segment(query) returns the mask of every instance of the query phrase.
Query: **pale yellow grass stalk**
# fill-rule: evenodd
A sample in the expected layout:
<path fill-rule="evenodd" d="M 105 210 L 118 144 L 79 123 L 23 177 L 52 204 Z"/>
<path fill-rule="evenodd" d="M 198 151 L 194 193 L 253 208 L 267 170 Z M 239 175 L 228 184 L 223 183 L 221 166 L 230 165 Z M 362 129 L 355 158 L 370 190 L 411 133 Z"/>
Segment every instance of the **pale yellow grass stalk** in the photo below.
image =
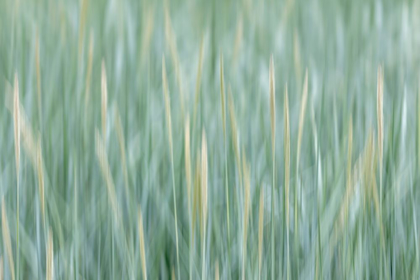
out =
<path fill-rule="evenodd" d="M 143 11 L 143 18 L 144 20 L 143 25 L 144 27 L 143 32 L 143 36 L 141 48 L 141 67 L 142 69 L 146 61 L 147 54 L 149 53 L 151 40 L 153 34 L 154 26 L 154 8 L 152 7 L 144 7 Z"/>
<path fill-rule="evenodd" d="M 273 57 L 272 55 L 270 59 L 269 76 L 269 82 L 270 102 L 270 117 L 271 129 L 272 147 L 272 151 L 274 155 L 275 147 L 275 143 L 276 125 L 275 118 L 276 120 L 275 96 L 275 92 L 274 61 Z"/>
<path fill-rule="evenodd" d="M 44 177 L 43 164 L 42 155 L 41 140 L 39 135 L 38 139 L 36 155 L 37 153 L 37 169 L 38 179 L 39 195 L 40 199 L 41 211 L 43 222 L 45 222 L 45 210 L 44 191 Z"/>
<path fill-rule="evenodd" d="M 162 81 L 164 98 L 165 106 L 166 120 L 168 135 L 168 139 L 170 151 L 171 163 L 172 177 L 173 195 L 175 223 L 175 228 L 176 246 L 177 258 L 178 278 L 180 278 L 179 254 L 178 237 L 178 223 L 177 214 L 176 197 L 175 182 L 174 165 L 173 150 L 172 129 L 171 112 L 169 92 L 166 74 L 165 59 L 162 54 Z"/>
<path fill-rule="evenodd" d="M 83 44 L 85 25 L 87 16 L 88 0 L 83 0 L 81 1 L 80 14 L 79 29 L 78 48 L 79 60 L 81 57 Z"/>
<path fill-rule="evenodd" d="M 201 41 L 200 46 L 199 59 L 197 73 L 196 81 L 195 94 L 194 108 L 193 115 L 193 133 L 195 130 L 196 122 L 198 107 L 200 99 L 201 78 L 202 74 L 202 70 L 204 51 L 204 38 L 202 38 Z"/>
<path fill-rule="evenodd" d="M 174 267 L 172 265 L 171 270 L 171 278 L 172 280 L 176 280 L 175 271 Z"/>
<path fill-rule="evenodd" d="M 221 108 L 222 114 L 223 136 L 223 143 L 225 151 L 224 150 L 225 156 L 225 187 L 226 205 L 227 213 L 226 211 L 227 219 L 228 240 L 228 244 L 230 244 L 230 215 L 229 211 L 230 211 L 229 197 L 228 178 L 227 158 L 227 154 L 226 131 L 226 110 L 225 91 L 224 78 L 223 61 L 223 57 L 221 54 L 220 59 L 220 86 Z"/>
<path fill-rule="evenodd" d="M 294 64 L 296 80 L 300 82 L 301 80 L 301 57 L 300 46 L 299 35 L 296 29 L 294 29 L 293 36 L 293 52 Z"/>
<path fill-rule="evenodd" d="M 17 73 L 15 73 L 14 82 L 14 109 L 13 113 L 14 121 L 14 129 L 15 151 L 16 170 L 17 186 L 17 197 L 16 195 L 17 202 L 16 225 L 17 231 L 16 236 L 17 244 L 16 248 L 17 262 L 17 277 L 19 280 L 19 266 L 20 262 L 19 239 L 19 228 L 20 220 L 19 222 L 20 202 L 19 198 L 20 196 L 19 174 L 20 160 L 20 134 L 21 136 L 20 114 L 19 87 Z"/>
<path fill-rule="evenodd" d="M 288 96 L 287 83 L 285 87 L 284 112 L 284 149 L 285 179 L 285 204 L 286 226 L 286 242 L 287 249 L 286 247 L 287 253 L 287 271 L 286 278 L 290 280 L 290 265 L 289 232 L 290 228 L 289 213 L 289 196 L 290 174 L 290 136 L 289 117 L 289 113 Z"/>
<path fill-rule="evenodd" d="M 40 59 L 39 40 L 39 35 L 38 30 L 37 28 L 36 34 L 35 53 L 35 64 L 36 70 L 37 90 L 37 98 L 38 110 L 39 122 L 41 126 L 41 113 L 42 115 L 41 106 L 41 82 L 40 63 Z"/>
<path fill-rule="evenodd" d="M 207 223 L 208 205 L 208 190 L 207 185 L 208 181 L 207 150 L 207 145 L 205 132 L 203 129 L 202 136 L 201 159 L 201 198 L 202 214 L 201 218 L 202 228 L 202 235 L 201 233 L 202 241 L 202 279 L 206 279 L 206 270 L 205 266 L 206 262 L 205 260 L 206 252 L 205 254 L 206 248 L 206 227 Z"/>
<path fill-rule="evenodd" d="M 188 115 L 185 124 L 185 133 L 184 138 L 185 144 L 184 148 L 185 152 L 185 168 L 186 176 L 187 194 L 188 216 L 190 224 L 190 248 L 189 246 L 190 269 L 189 274 L 191 280 L 192 278 L 192 247 L 193 239 L 192 210 L 192 189 L 191 191 L 192 185 L 192 176 L 191 165 L 190 142 L 190 127 L 189 118 Z"/>
<path fill-rule="evenodd" d="M 262 186 L 260 192 L 259 211 L 259 217 L 258 236 L 258 270 L 259 274 L 258 279 L 261 279 L 261 272 L 263 243 L 263 239 L 264 219 L 264 191 Z"/>
<path fill-rule="evenodd" d="M 272 176 L 271 199 L 271 257 L 272 261 L 271 268 L 271 278 L 274 280 L 275 276 L 275 264 L 274 266 L 275 258 L 275 235 L 274 212 L 274 200 L 275 178 L 275 152 L 276 128 L 276 124 L 275 119 L 276 121 L 275 90 L 275 84 L 274 63 L 274 59 L 272 54 L 270 58 L 269 73 L 269 83 L 270 105 L 270 118 L 271 128 L 272 150 Z"/>
<path fill-rule="evenodd" d="M 236 64 L 239 54 L 243 39 L 243 24 L 242 15 L 240 15 L 237 23 L 237 27 L 236 32 L 234 45 L 233 56 L 233 64 L 236 65 Z"/>
<path fill-rule="evenodd" d="M 187 196 L 188 212 L 190 216 L 191 214 L 191 203 L 192 201 L 191 196 L 192 180 L 191 162 L 190 141 L 190 127 L 189 118 L 187 115 L 187 118 L 185 122 L 185 133 L 184 137 L 185 145 L 184 147 L 185 151 L 185 166 L 186 178 L 187 192 Z"/>
<path fill-rule="evenodd" d="M 14 130 L 15 152 L 15 157 L 16 167 L 17 179 L 19 183 L 19 175 L 18 177 L 20 162 L 20 114 L 19 109 L 20 111 L 19 91 L 19 87 L 17 73 L 15 73 L 14 80 L 14 87 L 13 110 Z"/>
<path fill-rule="evenodd" d="M 181 108 L 181 114 L 182 120 L 184 117 L 184 100 L 182 84 L 181 71 L 181 67 L 178 53 L 176 40 L 176 36 L 173 29 L 170 16 L 169 9 L 168 1 L 164 1 L 165 23 L 165 38 L 169 48 L 172 60 L 173 68 L 174 66 L 176 78 L 179 91 L 179 95 Z"/>
<path fill-rule="evenodd" d="M 302 139 L 304 124 L 305 117 L 308 91 L 308 71 L 306 68 L 302 97 L 299 119 L 298 137 L 297 148 L 297 159 L 296 170 L 300 170 L 299 169 L 300 158 L 301 148 Z M 298 171 L 296 172 L 298 175 Z"/>
<path fill-rule="evenodd" d="M 93 31 L 90 32 L 89 43 L 88 60 L 86 76 L 85 85 L 85 115 L 86 115 L 89 102 L 90 98 L 90 88 L 92 71 L 93 59 L 94 42 Z"/>
<path fill-rule="evenodd" d="M 119 218 L 120 212 L 118 207 L 116 194 L 114 182 L 111 173 L 107 157 L 105 145 L 103 140 L 97 128 L 95 132 L 96 153 L 102 174 L 106 184 L 107 188 L 108 195 L 111 205 L 112 210 L 114 214 L 114 218 L 116 222 L 120 222 Z"/>
<path fill-rule="evenodd" d="M 12 279 L 13 280 L 15 279 L 15 269 L 12 250 L 10 233 L 9 228 L 6 210 L 4 198 L 2 198 L 2 227 L 3 243 L 6 250 L 6 252 L 8 260 L 9 268 Z"/>
<path fill-rule="evenodd" d="M 101 107 L 102 127 L 102 134 L 105 141 L 106 139 L 106 128 L 107 108 L 107 101 L 108 97 L 107 86 L 107 81 L 105 64 L 104 60 L 102 60 L 101 71 Z"/>
<path fill-rule="evenodd" d="M 242 159 L 243 165 L 244 187 L 244 196 L 243 219 L 243 246 L 242 251 L 243 249 L 242 258 L 242 279 L 244 280 L 245 278 L 245 267 L 247 251 L 247 235 L 249 219 L 250 199 L 250 172 L 248 164 L 246 160 L 245 154 L 244 153 Z"/>
<path fill-rule="evenodd" d="M 221 54 L 220 59 L 220 88 L 221 104 L 222 118 L 223 132 L 224 140 L 226 137 L 226 117 L 225 98 L 225 93 L 224 78 L 223 61 L 223 57 Z"/>
<path fill-rule="evenodd" d="M 347 189 L 349 189 L 350 188 L 352 184 L 351 179 L 352 155 L 352 151 L 353 133 L 353 129 L 352 118 L 350 117 L 349 127 L 348 138 L 348 145 L 347 172 Z"/>
<path fill-rule="evenodd" d="M 53 241 L 53 237 L 51 228 L 49 228 L 48 237 L 48 239 L 46 251 L 47 256 L 46 257 L 46 280 L 53 280 L 54 278 L 54 256 Z"/>
<path fill-rule="evenodd" d="M 198 211 L 200 218 L 201 216 L 201 206 L 199 206 L 201 202 L 201 162 L 200 151 L 201 150 L 197 149 L 196 156 L 197 154 L 195 167 L 194 186 L 193 202 L 192 219 L 192 230 L 193 228 L 192 237 L 192 244 L 194 245 L 195 230 L 196 226 L 197 217 L 197 213 Z M 201 222 L 200 224 L 200 229 L 201 227 Z"/>
<path fill-rule="evenodd" d="M 143 221 L 142 213 L 140 208 L 139 207 L 138 216 L 138 222 L 139 240 L 140 248 L 141 264 L 143 275 L 143 279 L 147 280 L 146 258 L 145 251 L 145 242 L 144 238 Z"/>
<path fill-rule="evenodd" d="M 297 150 L 296 175 L 296 184 L 294 192 L 294 208 L 295 212 L 294 216 L 295 234 L 296 235 L 295 242 L 295 247 L 296 253 L 298 250 L 298 222 L 298 189 L 300 160 L 300 156 L 301 150 L 302 139 L 305 117 L 307 100 L 308 92 L 308 71 L 306 68 L 305 75 L 302 97 L 299 119 L 298 135 Z M 298 264 L 299 266 L 299 261 Z"/>
<path fill-rule="evenodd" d="M 239 147 L 240 145 L 239 140 L 240 142 L 237 124 L 235 114 L 234 104 L 233 97 L 230 86 L 229 88 L 228 105 L 229 107 L 230 117 L 232 140 L 234 151 L 236 163 L 238 170 L 240 185 L 242 188 L 242 172 L 240 167 L 241 165 Z"/>
<path fill-rule="evenodd" d="M 216 260 L 215 265 L 215 280 L 219 280 L 219 264 L 218 260 Z"/>
<path fill-rule="evenodd" d="M 383 137 L 384 133 L 383 120 L 383 69 L 379 65 L 377 73 L 377 118 L 378 140 L 378 146 L 379 168 L 379 206 L 381 222 L 382 222 L 382 203 L 383 175 Z M 383 256 L 385 253 L 384 249 L 380 257 L 380 262 L 382 267 L 383 260 Z M 380 278 L 382 278 L 382 268 L 380 271 Z"/>
<path fill-rule="evenodd" d="M 23 107 L 19 105 L 15 106 L 15 93 L 10 84 L 7 84 L 6 89 L 5 103 L 6 107 L 12 115 L 14 120 L 16 118 L 16 122 L 14 121 L 14 130 L 17 122 L 19 122 L 19 129 L 13 132 L 20 134 L 18 136 L 21 141 L 19 141 L 19 155 L 20 153 L 20 143 L 22 143 L 23 147 L 29 158 L 34 167 L 36 164 L 36 143 L 33 131 L 29 121 L 27 117 Z M 17 112 L 16 114 L 15 108 Z"/>
<path fill-rule="evenodd" d="M 379 162 L 380 182 L 380 202 L 382 198 L 382 186 L 383 152 L 383 70 L 381 66 L 378 67 L 377 82 L 377 115 L 378 137 L 378 150 Z"/>
<path fill-rule="evenodd" d="M 417 159 L 418 167 L 420 170 L 420 76 L 419 78 L 419 85 L 417 96 L 417 148 Z"/>

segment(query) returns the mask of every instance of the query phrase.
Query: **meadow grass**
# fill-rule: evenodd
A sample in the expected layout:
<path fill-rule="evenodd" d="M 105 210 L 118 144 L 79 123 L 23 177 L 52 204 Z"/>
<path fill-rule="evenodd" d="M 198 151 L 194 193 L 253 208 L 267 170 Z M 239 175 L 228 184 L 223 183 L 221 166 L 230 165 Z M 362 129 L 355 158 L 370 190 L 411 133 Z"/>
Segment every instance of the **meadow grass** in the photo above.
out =
<path fill-rule="evenodd" d="M 416 53 L 420 46 L 419 21 L 420 1 L 361 1 L 300 0 L 190 1 L 113 0 L 95 1 L 0 0 L 0 85 L 2 100 L 0 112 L 0 202 L 1 214 L 0 279 L 355 279 L 420 279 L 420 250 L 418 225 L 420 194 L 420 56 Z"/>

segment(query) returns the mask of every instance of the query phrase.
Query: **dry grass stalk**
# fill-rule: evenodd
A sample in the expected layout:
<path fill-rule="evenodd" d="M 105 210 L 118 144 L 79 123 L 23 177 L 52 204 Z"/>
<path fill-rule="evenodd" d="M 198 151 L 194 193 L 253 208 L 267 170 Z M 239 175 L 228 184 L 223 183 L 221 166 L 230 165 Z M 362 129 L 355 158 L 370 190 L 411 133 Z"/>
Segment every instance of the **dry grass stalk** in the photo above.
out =
<path fill-rule="evenodd" d="M 192 250 L 193 236 L 192 213 L 192 189 L 191 191 L 192 185 L 192 177 L 191 164 L 190 141 L 190 126 L 189 119 L 188 115 L 185 124 L 185 133 L 184 137 L 185 145 L 184 149 L 185 153 L 185 170 L 186 174 L 187 196 L 188 216 L 190 224 L 190 247 L 189 251 L 190 255 L 190 279 L 192 279 Z"/>
<path fill-rule="evenodd" d="M 221 54 L 220 59 L 220 86 L 221 102 L 222 120 L 223 129 L 224 141 L 226 138 L 226 117 L 225 98 L 224 77 L 223 64 L 223 57 Z"/>
<path fill-rule="evenodd" d="M 81 8 L 80 13 L 79 32 L 78 45 L 78 50 L 79 58 L 81 57 L 83 44 L 83 39 L 85 27 L 86 20 L 87 16 L 88 0 L 82 0 L 80 10 Z"/>
<path fill-rule="evenodd" d="M 201 202 L 201 163 L 200 152 L 198 149 L 195 167 L 194 186 L 193 202 L 192 213 L 192 244 L 194 244 L 194 231 L 196 227 L 197 213 L 198 210 L 200 218 L 201 216 L 201 207 L 198 206 Z M 201 228 L 201 223 L 200 226 Z"/>
<path fill-rule="evenodd" d="M 377 82 L 377 115 L 378 137 L 378 149 L 379 161 L 380 183 L 380 200 L 382 196 L 382 176 L 383 154 L 383 70 L 381 66 L 378 67 Z"/>
<path fill-rule="evenodd" d="M 171 270 L 171 278 L 172 280 L 176 280 L 175 271 L 174 267 L 172 265 Z"/>
<path fill-rule="evenodd" d="M 272 144 L 272 149 L 274 155 L 275 147 L 275 143 L 276 125 L 275 118 L 276 120 L 275 97 L 275 92 L 274 61 L 272 54 L 270 59 L 269 74 L 269 82 L 270 102 L 270 116 Z"/>
<path fill-rule="evenodd" d="M 215 280 L 219 280 L 219 263 L 217 259 L 216 258 L 215 267 Z"/>
<path fill-rule="evenodd" d="M 296 80 L 300 82 L 301 80 L 301 55 L 300 46 L 299 35 L 296 29 L 295 29 L 293 33 L 293 52 L 294 64 Z"/>
<path fill-rule="evenodd" d="M 166 121 L 168 133 L 168 140 L 170 149 L 171 163 L 172 176 L 173 196 L 174 207 L 175 225 L 176 248 L 177 256 L 178 278 L 180 278 L 179 255 L 178 236 L 178 224 L 177 213 L 176 198 L 175 181 L 174 166 L 173 149 L 172 132 L 170 100 L 167 79 L 166 74 L 165 59 L 162 54 L 162 79 L 164 99 L 165 105 Z"/>
<path fill-rule="evenodd" d="M 20 162 L 20 133 L 21 129 L 20 120 L 20 112 L 19 89 L 17 73 L 15 73 L 14 80 L 14 87 L 13 110 L 14 130 L 15 152 L 16 171 L 17 175 L 17 179 L 19 182 L 19 175 L 18 177 Z"/>
<path fill-rule="evenodd" d="M 285 178 L 285 190 L 286 212 L 286 221 L 287 231 L 289 228 L 289 197 L 290 175 L 290 137 L 289 114 L 288 95 L 287 84 L 285 88 L 284 103 L 284 150 Z"/>
<path fill-rule="evenodd" d="M 164 98 L 165 106 L 166 120 L 168 133 L 168 137 L 169 145 L 171 153 L 171 161 L 173 161 L 172 154 L 173 149 L 172 134 L 171 114 L 170 99 L 168 86 L 167 79 L 165 61 L 164 56 L 162 56 L 162 81 Z"/>
<path fill-rule="evenodd" d="M 41 112 L 42 114 L 41 107 L 41 82 L 40 63 L 40 58 L 39 41 L 39 37 L 38 28 L 36 34 L 35 53 L 35 60 L 36 70 L 37 90 L 37 97 L 38 109 L 39 121 L 41 125 Z"/>
<path fill-rule="evenodd" d="M 347 172 L 347 182 L 346 180 L 347 189 L 348 189 L 352 186 L 351 177 L 352 157 L 352 151 L 353 133 L 353 129 L 352 118 L 350 117 L 349 127 L 348 138 L 348 145 Z"/>
<path fill-rule="evenodd" d="M 105 64 L 104 60 L 102 60 L 101 71 L 101 106 L 102 126 L 102 134 L 105 141 L 106 137 L 106 128 L 107 108 L 107 101 L 108 97 L 107 86 L 107 81 Z"/>
<path fill-rule="evenodd" d="M 243 39 L 243 24 L 242 15 L 240 15 L 237 23 L 237 27 L 236 31 L 234 47 L 233 56 L 233 64 L 235 65 L 238 58 L 239 54 Z"/>
<path fill-rule="evenodd" d="M 3 243 L 6 250 L 6 252 L 8 260 L 9 268 L 12 279 L 13 280 L 15 279 L 15 269 L 12 250 L 10 233 L 9 228 L 4 198 L 2 198 L 2 227 Z"/>
<path fill-rule="evenodd" d="M 419 78 L 419 85 L 417 96 L 417 148 L 417 161 L 418 167 L 420 170 L 420 76 Z"/>
<path fill-rule="evenodd" d="M 208 173 L 207 152 L 207 148 L 206 135 L 203 129 L 202 136 L 201 159 L 201 203 L 202 209 L 201 213 L 202 215 L 201 217 L 202 231 L 201 235 L 202 239 L 203 256 L 202 257 L 203 261 L 202 272 L 202 279 L 205 279 L 205 252 L 206 248 L 205 244 L 206 238 L 206 229 L 208 209 L 208 189 L 207 185 L 208 181 Z"/>
<path fill-rule="evenodd" d="M 119 218 L 119 214 L 120 212 L 118 207 L 116 195 L 115 188 L 110 169 L 107 157 L 105 146 L 102 138 L 98 130 L 96 128 L 95 135 L 96 151 L 96 155 L 98 159 L 101 171 L 107 187 L 108 195 L 114 215 L 115 220 L 116 222 L 120 221 Z"/>
<path fill-rule="evenodd" d="M 377 115 L 378 137 L 378 146 L 379 168 L 379 198 L 380 224 L 382 224 L 382 203 L 383 175 L 383 137 L 384 133 L 383 120 L 383 71 L 382 66 L 379 65 L 377 75 Z M 381 266 L 383 262 L 383 255 L 385 255 L 385 247 L 383 243 L 383 250 L 380 259 Z M 380 276 L 382 276 L 382 269 L 380 272 Z M 380 239 L 384 242 L 383 238 Z"/>
<path fill-rule="evenodd" d="M 378 224 L 380 232 L 380 239 L 382 252 L 380 258 L 381 256 L 381 263 L 382 261 L 386 269 L 384 269 L 387 273 L 388 274 L 388 271 L 386 267 L 387 266 L 386 255 L 384 226 L 382 221 L 382 217 L 381 204 L 380 197 L 378 197 L 378 192 L 377 187 L 376 178 L 377 177 L 373 176 L 373 181 L 371 185 L 372 186 L 371 190 L 371 194 L 373 198 L 375 211 L 378 222 Z M 374 161 L 374 166 L 378 165 L 377 164 L 376 149 L 372 148 L 372 150 L 373 150 L 375 154 Z M 389 280 L 389 275 L 385 278 Z M 373 147 L 374 140 L 373 142 L 372 140 L 372 147 Z M 380 271 L 381 275 L 382 275 L 382 270 Z M 379 150 L 378 152 L 378 158 L 379 156 Z"/>
<path fill-rule="evenodd" d="M 168 1 L 164 1 L 165 23 L 165 37 L 166 41 L 169 46 L 170 54 L 171 54 L 172 62 L 175 72 L 179 93 L 181 108 L 181 114 L 182 120 L 184 117 L 184 101 L 182 83 L 181 73 L 181 69 L 179 57 L 177 49 L 176 36 L 172 27 L 171 19 L 170 17 Z"/>
<path fill-rule="evenodd" d="M 202 70 L 204 51 L 204 38 L 202 38 L 201 41 L 200 46 L 199 59 L 197 73 L 196 81 L 195 94 L 194 110 L 193 115 L 193 133 L 195 130 L 196 120 L 199 102 L 200 100 L 200 94 L 201 82 Z"/>
<path fill-rule="evenodd" d="M 38 178 L 39 192 L 40 202 L 41 206 L 41 210 L 43 222 L 45 222 L 45 210 L 44 191 L 44 174 L 43 167 L 42 152 L 40 136 L 38 138 L 37 149 L 36 154 L 37 152 L 37 165 L 36 163 L 37 169 Z"/>
<path fill-rule="evenodd" d="M 271 275 L 273 280 L 274 280 L 275 276 L 275 267 L 274 263 L 275 253 L 275 236 L 274 213 L 274 200 L 275 176 L 275 142 L 276 138 L 275 133 L 276 124 L 275 119 L 276 121 L 275 90 L 275 83 L 274 64 L 274 60 L 272 54 L 270 58 L 269 73 L 269 83 L 270 105 L 270 118 L 271 128 L 272 150 L 272 165 L 273 169 L 272 176 L 271 199 L 271 257 L 272 261 L 271 268 Z"/>
<path fill-rule="evenodd" d="M 264 218 L 264 191 L 262 186 L 260 192 L 259 211 L 259 217 L 258 236 L 258 267 L 259 275 L 258 279 L 261 279 L 261 270 L 262 260 L 263 240 Z"/>
<path fill-rule="evenodd" d="M 146 260 L 145 249 L 144 231 L 143 228 L 143 219 L 141 210 L 139 207 L 138 216 L 138 223 L 139 239 L 140 247 L 141 263 L 143 275 L 143 279 L 147 280 Z"/>
<path fill-rule="evenodd" d="M 46 280 L 53 280 L 54 278 L 54 258 L 53 241 L 53 237 L 51 228 L 49 228 L 48 237 L 48 241 L 46 251 L 47 254 L 46 259 Z"/>
<path fill-rule="evenodd" d="M 85 115 L 86 115 L 90 97 L 90 96 L 91 76 L 93 63 L 93 56 L 94 42 L 93 31 L 90 32 L 89 43 L 88 60 L 86 77 L 85 86 Z"/>
<path fill-rule="evenodd" d="M 207 147 L 206 132 L 203 130 L 201 142 L 201 195 L 202 193 L 201 200 L 201 205 L 203 209 L 202 212 L 202 220 L 204 231 L 205 232 L 206 231 L 207 217 L 208 206 L 207 195 Z"/>
<path fill-rule="evenodd" d="M 242 186 L 242 172 L 240 167 L 241 165 L 239 148 L 240 144 L 239 142 L 240 142 L 237 124 L 235 114 L 234 104 L 233 97 L 231 90 L 231 87 L 229 87 L 228 98 L 228 104 L 230 115 L 230 119 L 232 134 L 232 140 L 233 144 L 236 163 L 238 167 L 238 172 L 239 176 L 240 186 Z"/>
<path fill-rule="evenodd" d="M 225 188 L 226 202 L 226 206 L 227 212 L 226 210 L 227 219 L 228 241 L 229 243 L 230 241 L 230 217 L 229 208 L 230 210 L 229 201 L 229 195 L 228 178 L 227 155 L 226 131 L 226 106 L 224 78 L 223 61 L 223 57 L 221 54 L 220 59 L 220 83 L 221 105 L 222 116 L 223 134 L 223 143 L 225 151 Z"/>
<path fill-rule="evenodd" d="M 190 216 L 191 214 L 191 200 L 192 202 L 191 195 L 192 178 L 191 163 L 190 142 L 190 127 L 189 118 L 188 115 L 185 124 L 185 134 L 184 138 L 185 144 L 185 164 L 186 178 L 187 192 L 187 196 L 188 210 Z"/>
<path fill-rule="evenodd" d="M 141 68 L 143 68 L 144 64 L 145 64 L 147 55 L 149 52 L 150 48 L 150 44 L 153 33 L 154 25 L 154 8 L 152 7 L 146 7 L 143 9 L 144 13 L 143 12 L 144 23 L 143 38 L 141 48 Z"/>
<path fill-rule="evenodd" d="M 19 199 L 20 195 L 19 175 L 20 159 L 20 139 L 21 131 L 20 110 L 19 91 L 19 87 L 17 73 L 15 73 L 14 80 L 14 109 L 13 113 L 14 121 L 14 129 L 15 151 L 16 170 L 17 186 L 17 194 L 16 198 L 17 202 L 16 223 L 16 230 L 17 250 L 16 248 L 17 254 L 17 277 L 19 280 L 19 265 L 20 261 L 19 246 L 19 229 L 20 205 L 19 207 L 20 201 Z"/>
<path fill-rule="evenodd" d="M 289 232 L 290 228 L 289 213 L 289 197 L 290 175 L 290 136 L 289 117 L 289 113 L 288 96 L 287 83 L 285 87 L 284 112 L 284 149 L 285 179 L 285 206 L 286 224 L 287 260 L 287 279 L 290 279 L 290 261 L 289 240 Z"/>
<path fill-rule="evenodd" d="M 6 91 L 5 104 L 7 109 L 9 110 L 12 115 L 14 119 L 16 118 L 19 125 L 20 129 L 16 130 L 15 133 L 19 132 L 19 137 L 22 136 L 23 147 L 34 167 L 36 164 L 36 142 L 34 136 L 34 134 L 23 107 L 19 105 L 15 106 L 15 100 L 14 91 L 11 86 L 7 82 Z M 18 111 L 18 115 L 17 113 L 15 117 L 15 107 Z M 19 145 L 19 155 L 20 153 L 20 143 Z M 13 125 L 16 126 L 16 124 Z"/>
<path fill-rule="evenodd" d="M 308 92 L 308 71 L 306 68 L 305 77 L 303 91 L 302 97 L 302 101 L 300 109 L 299 123 L 298 134 L 297 159 L 296 170 L 300 169 L 299 168 L 300 159 L 301 147 L 302 139 L 304 124 L 306 109 L 307 100 Z M 298 175 L 298 170 L 297 173 Z"/>
<path fill-rule="evenodd" d="M 242 265 L 242 279 L 245 279 L 245 267 L 247 248 L 247 235 L 249 219 L 250 201 L 250 172 L 248 164 L 246 160 L 245 154 L 243 154 L 242 161 L 243 165 L 244 185 L 244 197 L 243 220 L 243 242 Z"/>
<path fill-rule="evenodd" d="M 295 195 L 294 203 L 295 215 L 294 213 L 295 222 L 294 220 L 295 230 L 295 234 L 298 235 L 298 189 L 299 185 L 298 184 L 299 172 L 300 162 L 300 158 L 302 139 L 304 124 L 308 92 L 308 71 L 306 68 L 305 75 L 302 97 L 299 119 L 298 137 L 297 150 L 296 175 L 296 186 L 294 191 Z M 295 243 L 296 249 L 297 251 L 297 238 Z"/>

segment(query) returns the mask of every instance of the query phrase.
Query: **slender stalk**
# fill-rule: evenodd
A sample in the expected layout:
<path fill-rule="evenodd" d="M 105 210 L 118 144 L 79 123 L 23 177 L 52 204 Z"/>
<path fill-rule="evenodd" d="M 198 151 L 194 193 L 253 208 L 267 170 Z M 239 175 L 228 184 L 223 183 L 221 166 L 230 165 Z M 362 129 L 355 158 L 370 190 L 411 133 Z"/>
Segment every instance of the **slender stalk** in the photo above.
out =
<path fill-rule="evenodd" d="M 175 218 L 175 229 L 177 260 L 178 279 L 180 279 L 179 253 L 178 238 L 178 224 L 177 211 L 176 200 L 175 177 L 174 167 L 173 146 L 172 135 L 171 114 L 168 85 L 167 82 L 166 73 L 165 60 L 163 55 L 162 57 L 162 73 L 163 89 L 165 105 L 166 118 L 167 122 L 168 137 L 170 149 L 171 165 L 172 180 L 173 192 L 174 214 Z"/>
<path fill-rule="evenodd" d="M 289 111 L 288 98 L 287 83 L 285 89 L 284 112 L 284 130 L 285 128 L 284 137 L 284 149 L 285 179 L 285 203 L 286 237 L 286 241 L 287 265 L 287 269 L 286 278 L 289 280 L 290 278 L 290 272 L 291 268 L 290 264 L 289 233 L 290 229 L 289 212 L 289 195 L 290 173 L 290 139 L 289 116 Z"/>
<path fill-rule="evenodd" d="M 229 196 L 228 173 L 227 159 L 226 126 L 226 108 L 224 78 L 223 62 L 223 58 L 221 55 L 220 60 L 220 82 L 221 104 L 222 115 L 223 135 L 224 154 L 225 160 L 225 186 L 226 208 L 227 223 L 228 237 L 228 271 L 230 271 L 230 246 L 231 242 L 230 231 L 230 213 Z"/>
<path fill-rule="evenodd" d="M 205 268 L 206 262 L 206 226 L 207 222 L 208 202 L 208 195 L 207 180 L 208 176 L 207 163 L 207 148 L 206 135 L 203 129 L 202 138 L 201 161 L 201 195 L 202 217 L 201 215 L 202 223 L 202 278 L 200 279 L 205 280 L 206 278 L 206 266 Z"/>
<path fill-rule="evenodd" d="M 20 220 L 19 222 L 20 210 L 19 200 L 20 194 L 19 174 L 20 166 L 20 114 L 19 110 L 20 108 L 19 93 L 19 89 L 17 73 L 15 73 L 14 82 L 14 108 L 13 112 L 14 124 L 14 129 L 15 151 L 16 170 L 17 186 L 17 193 L 16 198 L 17 204 L 16 223 L 17 231 L 16 235 L 17 245 L 16 250 L 17 260 L 16 269 L 17 275 L 17 279 L 19 279 L 19 266 L 20 262 L 19 245 L 19 228 Z"/>
<path fill-rule="evenodd" d="M 275 125 L 276 127 L 275 120 L 276 116 L 275 107 L 275 89 L 274 68 L 274 64 L 273 57 L 272 54 L 270 59 L 269 74 L 270 107 L 271 119 L 271 126 L 272 148 L 272 166 L 273 170 L 272 175 L 271 198 L 271 260 L 272 258 L 271 275 L 273 280 L 275 279 L 275 236 L 274 213 L 274 203 L 275 181 Z"/>

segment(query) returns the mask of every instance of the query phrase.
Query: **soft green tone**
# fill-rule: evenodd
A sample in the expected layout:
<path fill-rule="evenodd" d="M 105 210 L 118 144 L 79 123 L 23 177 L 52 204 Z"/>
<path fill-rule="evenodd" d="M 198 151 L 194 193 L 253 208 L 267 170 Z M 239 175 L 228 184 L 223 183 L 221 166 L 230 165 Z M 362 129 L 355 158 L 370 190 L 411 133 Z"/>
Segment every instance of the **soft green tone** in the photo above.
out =
<path fill-rule="evenodd" d="M 55 279 L 144 279 L 169 279 L 172 275 L 182 279 L 214 279 L 217 267 L 221 279 L 287 279 L 420 279 L 420 263 L 418 219 L 420 215 L 419 177 L 420 173 L 420 1 L 246 0 L 209 1 L 63 0 L 0 0 L 0 201 L 4 201 L 16 277 L 23 279 L 45 279 L 48 270 Z M 13 109 L 14 73 L 19 80 L 20 131 L 19 197 L 17 191 Z M 383 156 L 381 165 L 378 145 L 377 82 L 379 66 L 383 68 Z M 12 278 L 6 241 L 2 230 L 0 244 L 4 279 Z M 285 86 L 288 92 L 289 166 L 285 168 Z M 106 69 L 107 102 L 101 99 L 101 61 Z M 259 202 L 262 201 L 262 258 L 259 270 Z M 275 98 L 270 98 L 269 69 L 271 55 L 274 67 Z M 162 69 L 164 59 L 168 91 L 164 92 Z M 19 255 L 17 249 L 17 212 L 19 216 Z M 304 93 L 306 68 L 308 75 L 307 100 Z M 204 134 L 207 142 L 205 154 L 202 141 Z M 285 169 L 290 175 L 286 183 Z"/>

